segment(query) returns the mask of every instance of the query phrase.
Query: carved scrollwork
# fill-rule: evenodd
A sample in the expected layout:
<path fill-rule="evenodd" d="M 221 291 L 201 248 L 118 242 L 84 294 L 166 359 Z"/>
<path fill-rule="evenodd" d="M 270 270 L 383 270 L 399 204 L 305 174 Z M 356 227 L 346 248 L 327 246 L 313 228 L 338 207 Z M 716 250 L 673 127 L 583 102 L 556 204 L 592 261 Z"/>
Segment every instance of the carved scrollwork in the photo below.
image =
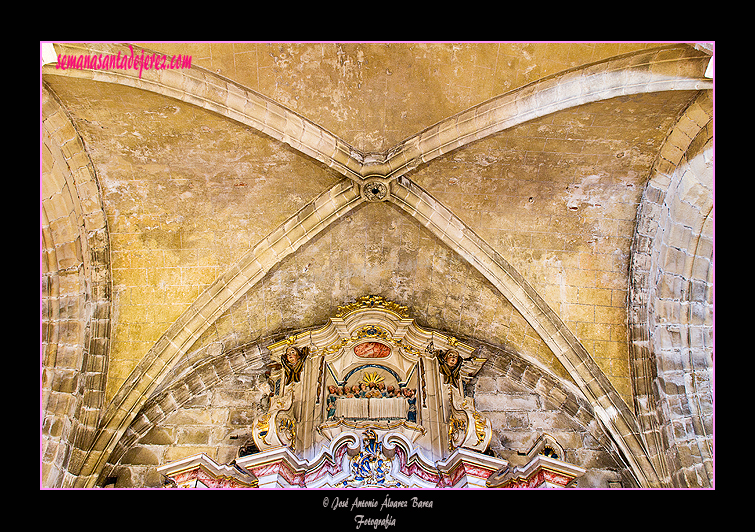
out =
<path fill-rule="evenodd" d="M 453 449 L 459 447 L 463 447 L 480 452 L 485 451 L 492 437 L 492 423 L 473 407 L 472 398 L 466 398 L 453 387 L 449 387 L 451 398 L 451 415 L 449 421 L 449 447 Z"/>
<path fill-rule="evenodd" d="M 343 318 L 352 313 L 361 310 L 375 308 L 386 310 L 395 314 L 402 318 L 409 318 L 409 311 L 408 307 L 400 305 L 381 296 L 375 295 L 360 296 L 355 302 L 338 307 L 334 317 L 339 318 Z"/>
<path fill-rule="evenodd" d="M 252 432 L 254 442 L 259 450 L 265 450 L 269 448 L 283 445 L 292 447 L 295 443 L 296 431 L 296 423 L 289 414 L 293 404 L 293 389 L 290 389 L 288 392 L 281 396 L 274 397 L 270 407 L 269 411 L 255 419 L 253 423 Z"/>
<path fill-rule="evenodd" d="M 461 445 L 464 441 L 467 429 L 467 423 L 461 418 L 452 416 L 449 420 L 448 429 L 448 437 L 449 449 L 453 450 Z"/>

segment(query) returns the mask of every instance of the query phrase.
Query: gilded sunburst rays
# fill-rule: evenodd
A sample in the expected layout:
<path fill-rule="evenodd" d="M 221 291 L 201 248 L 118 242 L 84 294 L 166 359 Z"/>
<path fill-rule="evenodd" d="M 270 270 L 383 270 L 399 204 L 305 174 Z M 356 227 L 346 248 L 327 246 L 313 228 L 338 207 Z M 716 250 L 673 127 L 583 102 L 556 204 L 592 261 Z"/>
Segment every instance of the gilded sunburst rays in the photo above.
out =
<path fill-rule="evenodd" d="M 384 381 L 384 377 L 382 377 L 377 371 L 370 373 L 366 373 L 364 374 L 361 382 L 368 384 L 373 383 L 377 384 Z"/>

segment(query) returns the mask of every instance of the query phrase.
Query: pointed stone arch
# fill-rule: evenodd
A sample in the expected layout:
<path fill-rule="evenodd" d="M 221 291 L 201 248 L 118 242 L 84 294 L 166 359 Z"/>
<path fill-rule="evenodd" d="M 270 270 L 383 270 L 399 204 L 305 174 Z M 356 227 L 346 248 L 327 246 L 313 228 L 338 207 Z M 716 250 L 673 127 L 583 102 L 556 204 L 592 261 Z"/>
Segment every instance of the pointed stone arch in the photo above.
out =
<path fill-rule="evenodd" d="M 110 261 L 108 227 L 96 174 L 83 142 L 70 118 L 52 90 L 44 83 L 41 92 L 41 105 L 44 111 L 41 127 L 41 231 L 42 315 L 41 392 L 43 451 L 42 481 L 45 486 L 58 487 L 65 483 L 91 445 L 100 420 L 99 415 L 104 403 L 110 339 L 111 301 Z"/>
<path fill-rule="evenodd" d="M 638 210 L 632 245 L 629 306 L 630 352 L 636 412 L 656 468 L 667 483 L 674 485 L 710 486 L 713 477 L 712 420 L 712 280 L 714 259 L 713 236 L 713 101 L 711 92 L 705 90 L 684 111 L 664 142 L 645 188 Z M 669 398 L 686 404 L 677 412 L 664 411 L 662 405 Z M 690 459 L 690 452 L 677 450 L 677 445 L 690 448 L 699 459 Z M 672 479 L 669 470 L 687 472 Z M 671 428 L 674 423 L 690 428 L 678 431 Z"/>

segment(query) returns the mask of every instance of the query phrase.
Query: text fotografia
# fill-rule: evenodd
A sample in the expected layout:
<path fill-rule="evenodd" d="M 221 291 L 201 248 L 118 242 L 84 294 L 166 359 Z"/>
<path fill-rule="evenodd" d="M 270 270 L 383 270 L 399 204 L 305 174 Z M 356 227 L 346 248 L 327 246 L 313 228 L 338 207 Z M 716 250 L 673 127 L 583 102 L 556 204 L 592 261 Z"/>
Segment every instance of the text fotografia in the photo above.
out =
<path fill-rule="evenodd" d="M 374 509 L 382 512 L 388 510 L 410 508 L 433 508 L 433 500 L 421 500 L 416 497 L 404 500 L 394 500 L 387 494 L 381 503 L 378 499 L 361 499 L 357 497 L 353 499 L 336 497 L 331 500 L 326 496 L 323 500 L 323 507 L 329 507 L 333 510 L 344 509 L 354 512 L 365 509 Z M 396 525 L 396 518 L 389 513 L 384 517 L 375 518 L 371 517 L 367 517 L 363 514 L 356 514 L 354 517 L 355 528 L 359 529 L 363 526 L 376 529 L 379 527 L 388 528 Z"/>
<path fill-rule="evenodd" d="M 354 519 L 356 525 L 355 528 L 359 530 L 363 524 L 368 527 L 371 526 L 375 529 L 379 527 L 388 528 L 396 525 L 396 519 L 390 516 L 390 514 L 383 518 L 372 518 L 366 517 L 363 515 L 357 514 Z"/>
<path fill-rule="evenodd" d="M 85 69 L 108 70 L 138 70 L 140 79 L 144 70 L 186 69 L 191 67 L 191 56 L 178 54 L 170 57 L 164 54 L 152 53 L 147 53 L 142 49 L 141 54 L 134 52 L 133 47 L 129 45 L 130 54 L 122 54 L 120 50 L 115 54 L 91 54 L 69 55 L 58 55 L 56 69 L 66 70 L 70 68 L 80 70 Z"/>

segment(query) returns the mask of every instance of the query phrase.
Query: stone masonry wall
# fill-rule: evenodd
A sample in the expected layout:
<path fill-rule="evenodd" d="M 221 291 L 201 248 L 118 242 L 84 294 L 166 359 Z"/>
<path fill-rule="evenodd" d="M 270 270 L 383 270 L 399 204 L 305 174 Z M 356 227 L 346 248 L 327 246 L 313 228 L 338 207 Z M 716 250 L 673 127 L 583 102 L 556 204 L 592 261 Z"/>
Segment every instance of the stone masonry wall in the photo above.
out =
<path fill-rule="evenodd" d="M 492 422 L 494 433 L 490 448 L 495 455 L 508 460 L 511 466 L 524 466 L 529 459 L 525 455 L 543 434 L 549 435 L 561 445 L 565 455 L 558 458 L 586 469 L 586 474 L 575 482 L 575 488 L 637 487 L 634 479 L 615 451 L 593 415 L 589 405 L 577 397 L 549 376 L 518 358 L 500 352 L 490 360 L 478 375 L 474 384 L 475 407 Z"/>
<path fill-rule="evenodd" d="M 177 385 L 165 390 L 150 401 L 129 429 L 124 440 L 132 443 L 123 445 L 113 454 L 120 459 L 117 467 L 107 467 L 105 484 L 113 484 L 117 487 L 160 487 L 163 479 L 156 470 L 157 466 L 203 452 L 218 463 L 225 464 L 238 457 L 239 448 L 251 437 L 251 424 L 255 416 L 267 409 L 267 396 L 270 390 L 259 348 L 223 354 L 190 372 Z"/>

